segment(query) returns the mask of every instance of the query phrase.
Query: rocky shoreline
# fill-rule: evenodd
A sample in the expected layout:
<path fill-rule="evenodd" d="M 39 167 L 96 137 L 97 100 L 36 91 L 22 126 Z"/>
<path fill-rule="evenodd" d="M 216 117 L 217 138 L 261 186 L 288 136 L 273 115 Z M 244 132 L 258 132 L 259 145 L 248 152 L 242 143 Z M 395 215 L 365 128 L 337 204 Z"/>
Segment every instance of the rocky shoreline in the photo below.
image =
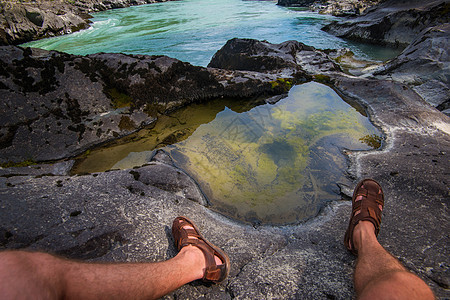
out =
<path fill-rule="evenodd" d="M 353 297 L 352 277 L 354 257 L 347 252 L 342 242 L 352 204 L 339 196 L 315 218 L 305 223 L 287 226 L 254 226 L 231 220 L 212 211 L 194 180 L 182 170 L 178 169 L 164 152 L 156 151 L 147 165 L 135 169 L 69 176 L 73 161 L 69 158 L 92 147 L 135 131 L 154 122 L 158 115 L 190 103 L 220 97 L 269 97 L 286 93 L 292 84 L 314 80 L 330 85 L 348 101 L 357 103 L 365 108 L 372 122 L 385 133 L 385 146 L 379 151 L 347 152 L 349 162 L 348 181 L 338 183 L 344 198 L 349 195 L 358 180 L 370 176 L 382 184 L 387 198 L 379 240 L 393 255 L 427 282 L 439 298 L 449 298 L 449 245 L 448 181 L 450 138 L 450 118 L 442 112 L 448 109 L 448 56 L 443 55 L 448 47 L 448 26 L 442 24 L 425 30 L 397 58 L 378 68 L 363 71 L 361 77 L 345 73 L 337 63 L 337 56 L 294 41 L 277 44 L 245 39 L 232 39 L 218 51 L 207 68 L 196 67 L 169 57 L 114 54 L 96 54 L 83 57 L 56 52 L 10 46 L 0 47 L 0 96 L 3 100 L 0 112 L 0 159 L 5 165 L 0 170 L 0 249 L 44 250 L 67 257 L 92 261 L 156 261 L 173 257 L 176 253 L 170 233 L 170 224 L 177 215 L 185 215 L 196 221 L 205 236 L 225 250 L 231 258 L 232 270 L 226 282 L 214 287 L 192 282 L 169 295 L 165 299 L 205 298 L 210 299 L 262 299 L 283 298 L 306 299 L 349 299 Z M 431 91 L 440 86 L 438 95 Z M 28 166 L 36 161 L 47 162 Z"/>
<path fill-rule="evenodd" d="M 0 1 L 0 45 L 17 45 L 34 40 L 72 33 L 89 27 L 91 22 L 91 17 L 90 13 L 111 9 L 129 7 L 129 6 L 171 1 L 169 0 L 111 0 L 107 1 L 97 0 L 91 0 L 87 1 L 79 0 L 42 0 L 26 2 L 17 0 Z"/>
<path fill-rule="evenodd" d="M 287 92 L 292 84 L 310 81 L 313 76 L 295 63 L 291 53 L 310 53 L 309 60 L 319 61 L 320 66 L 316 71 L 339 70 L 338 66 L 327 58 L 323 52 L 294 41 L 273 45 L 264 42 L 234 39 L 230 41 L 214 57 L 209 68 L 198 67 L 164 56 L 155 56 L 112 54 L 97 54 L 85 56 L 70 55 L 58 52 L 8 46 L 0 47 L 0 77 L 0 97 L 5 101 L 0 110 L 1 119 L 0 124 L 0 163 L 12 165 L 25 161 L 36 162 L 51 161 L 73 157 L 94 146 L 127 135 L 153 123 L 158 116 L 194 102 L 200 102 L 222 97 L 243 98 L 280 95 Z M 269 56 L 256 55 L 248 57 L 255 60 L 257 68 L 232 69 L 226 66 L 220 67 L 220 56 L 228 55 L 227 60 L 233 62 L 227 49 L 250 43 L 263 48 L 273 55 Z"/>

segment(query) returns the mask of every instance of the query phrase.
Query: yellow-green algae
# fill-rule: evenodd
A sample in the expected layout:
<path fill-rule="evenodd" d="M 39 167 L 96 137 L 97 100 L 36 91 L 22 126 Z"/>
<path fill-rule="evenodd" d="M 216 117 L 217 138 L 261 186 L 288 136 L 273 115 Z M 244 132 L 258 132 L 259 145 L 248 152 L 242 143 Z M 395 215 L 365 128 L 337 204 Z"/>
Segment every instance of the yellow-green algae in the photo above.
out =
<path fill-rule="evenodd" d="M 231 108 L 237 112 L 242 112 L 250 109 L 255 106 L 251 101 L 245 102 L 228 99 L 217 99 L 206 103 L 196 104 L 192 104 L 169 115 L 158 115 L 158 120 L 155 126 L 143 129 L 137 133 L 130 135 L 96 149 L 90 149 L 83 154 L 76 158 L 76 162 L 70 173 L 74 174 L 100 172 L 112 169 L 124 169 L 142 165 L 148 162 L 151 155 L 152 150 L 163 147 L 167 145 L 181 141 L 189 137 L 196 129 L 199 125 L 207 123 L 213 120 L 219 112 L 223 110 L 226 106 Z"/>
<path fill-rule="evenodd" d="M 213 203 L 213 208 L 237 218 L 249 221 L 256 220 L 271 223 L 283 223 L 303 220 L 316 214 L 321 206 L 321 197 L 325 195 L 329 199 L 333 195 L 320 190 L 320 181 L 325 182 L 327 178 L 316 179 L 308 167 L 311 163 L 310 149 L 325 137 L 335 136 L 339 145 L 339 139 L 345 140 L 343 147 L 351 140 L 351 146 L 357 145 L 357 149 L 368 149 L 359 140 L 373 130 L 360 114 L 346 103 L 331 89 L 324 85 L 316 83 L 308 83 L 292 89 L 288 97 L 273 105 L 260 106 L 240 115 L 229 110 L 222 111 L 213 122 L 200 126 L 188 139 L 167 148 L 180 166 L 193 175 Z M 329 154 L 318 159 L 327 159 L 336 160 L 336 155 Z M 313 191 L 305 192 L 304 186 L 311 186 Z"/>
<path fill-rule="evenodd" d="M 171 154 L 176 164 L 194 177 L 212 204 L 212 209 L 244 221 L 280 224 L 301 221 L 316 215 L 325 202 L 339 198 L 333 187 L 343 174 L 346 163 L 342 152 L 343 148 L 367 150 L 377 146 L 378 131 L 369 123 L 367 119 L 346 103 L 330 88 L 320 83 L 313 82 L 293 87 L 286 98 L 273 105 L 266 104 L 254 107 L 230 100 L 219 100 L 208 103 L 192 105 L 169 116 L 160 117 L 154 128 L 145 130 L 106 149 L 94 150 L 80 166 L 79 172 L 86 171 L 86 162 L 90 162 L 96 169 L 103 159 L 109 161 L 102 168 L 129 168 L 147 163 L 153 149 L 162 147 Z"/>

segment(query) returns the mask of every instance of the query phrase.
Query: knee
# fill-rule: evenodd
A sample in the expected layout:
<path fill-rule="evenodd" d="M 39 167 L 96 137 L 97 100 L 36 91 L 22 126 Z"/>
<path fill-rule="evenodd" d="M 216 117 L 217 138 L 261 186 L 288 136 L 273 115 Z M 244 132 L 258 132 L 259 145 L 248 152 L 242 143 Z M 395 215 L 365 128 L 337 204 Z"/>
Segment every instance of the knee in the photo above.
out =
<path fill-rule="evenodd" d="M 367 285 L 363 290 L 358 298 L 361 299 L 435 299 L 434 294 L 425 282 L 417 276 L 412 273 L 405 271 L 396 271 L 384 275 L 375 280 Z"/>

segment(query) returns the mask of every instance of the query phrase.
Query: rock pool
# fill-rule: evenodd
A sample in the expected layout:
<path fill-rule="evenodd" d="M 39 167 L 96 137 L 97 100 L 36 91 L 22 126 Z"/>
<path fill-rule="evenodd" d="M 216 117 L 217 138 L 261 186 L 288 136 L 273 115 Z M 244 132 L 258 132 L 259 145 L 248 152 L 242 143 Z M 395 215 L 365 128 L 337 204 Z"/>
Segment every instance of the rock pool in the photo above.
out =
<path fill-rule="evenodd" d="M 211 203 L 211 208 L 221 213 L 240 220 L 253 223 L 283 224 L 303 221 L 315 216 L 326 203 L 339 198 L 339 190 L 336 184 L 345 176 L 346 165 L 345 150 L 367 150 L 379 147 L 381 142 L 380 132 L 370 123 L 366 117 L 344 101 L 328 86 L 313 82 L 292 87 L 288 96 L 274 104 L 257 105 L 235 100 L 220 100 L 190 106 L 160 119 L 152 129 L 146 129 L 111 146 L 91 151 L 77 162 L 73 172 L 78 173 L 102 171 L 109 169 L 123 169 L 143 165 L 149 161 L 155 148 L 161 148 L 170 153 L 176 165 L 193 176 Z"/>

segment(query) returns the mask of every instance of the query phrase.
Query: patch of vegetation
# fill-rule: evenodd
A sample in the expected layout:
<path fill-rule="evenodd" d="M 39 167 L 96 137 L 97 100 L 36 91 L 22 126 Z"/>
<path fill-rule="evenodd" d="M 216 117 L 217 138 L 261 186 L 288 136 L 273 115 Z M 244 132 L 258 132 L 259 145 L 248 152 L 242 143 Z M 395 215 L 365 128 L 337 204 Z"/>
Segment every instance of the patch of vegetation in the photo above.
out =
<path fill-rule="evenodd" d="M 335 58 L 335 60 L 337 63 L 341 63 L 344 58 L 350 58 L 354 57 L 354 53 L 351 51 L 349 51 L 345 53 L 344 54 L 339 56 Z"/>
<path fill-rule="evenodd" d="M 315 81 L 321 83 L 326 84 L 330 84 L 331 82 L 331 80 L 329 76 L 321 74 L 318 74 L 313 76 Z"/>
<path fill-rule="evenodd" d="M 114 107 L 115 108 L 132 107 L 133 105 L 133 99 L 129 96 L 123 93 L 119 92 L 116 88 L 113 88 L 108 90 L 108 94 L 110 97 L 112 101 L 112 103 Z"/>
<path fill-rule="evenodd" d="M 291 88 L 293 86 L 293 82 L 289 79 L 285 78 L 279 78 L 275 81 L 270 82 L 271 86 L 273 90 L 278 90 L 282 92 L 288 92 Z"/>
<path fill-rule="evenodd" d="M 30 159 L 20 162 L 14 162 L 10 161 L 5 163 L 0 164 L 0 167 L 4 168 L 17 167 L 26 167 L 37 163 L 34 160 Z"/>
<path fill-rule="evenodd" d="M 373 135 L 366 135 L 358 140 L 366 144 L 374 149 L 377 149 L 381 147 L 382 137 L 379 136 L 375 134 L 371 134 Z"/>
<path fill-rule="evenodd" d="M 118 125 L 118 126 L 120 129 L 121 130 L 133 130 L 137 128 L 136 124 L 128 117 L 130 116 L 122 116 L 120 121 Z"/>

